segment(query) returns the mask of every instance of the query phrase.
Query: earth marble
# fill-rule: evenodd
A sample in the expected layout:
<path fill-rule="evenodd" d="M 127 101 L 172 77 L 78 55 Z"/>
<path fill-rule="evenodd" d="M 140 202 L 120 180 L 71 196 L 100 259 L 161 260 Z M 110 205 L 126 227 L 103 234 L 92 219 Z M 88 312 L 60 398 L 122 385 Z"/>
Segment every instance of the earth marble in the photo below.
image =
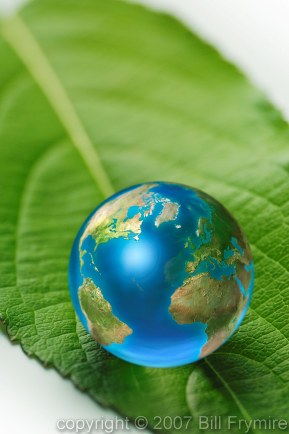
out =
<path fill-rule="evenodd" d="M 173 367 L 196 361 L 210 354 L 226 341 L 238 327 L 248 307 L 253 290 L 254 270 L 250 246 L 238 223 L 224 206 L 203 191 L 183 185 L 164 182 L 138 184 L 114 195 L 98 206 L 83 224 L 72 247 L 69 268 L 69 285 L 74 306 L 83 325 L 96 341 L 111 353 L 127 361 L 144 366 L 159 367 Z"/>

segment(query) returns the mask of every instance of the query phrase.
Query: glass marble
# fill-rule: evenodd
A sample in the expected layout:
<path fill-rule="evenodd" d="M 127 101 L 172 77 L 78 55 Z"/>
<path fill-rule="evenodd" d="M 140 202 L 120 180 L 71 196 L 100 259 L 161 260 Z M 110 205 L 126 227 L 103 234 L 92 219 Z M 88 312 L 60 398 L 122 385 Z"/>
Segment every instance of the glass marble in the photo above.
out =
<path fill-rule="evenodd" d="M 69 285 L 74 307 L 83 325 L 95 340 L 109 352 L 127 361 L 144 366 L 159 367 L 172 367 L 194 362 L 208 355 L 225 342 L 239 326 L 249 305 L 253 289 L 254 269 L 250 246 L 244 233 L 235 219 L 225 207 L 211 196 L 197 189 L 179 184 L 163 182 L 152 182 L 133 186 L 117 193 L 99 205 L 82 225 L 73 245 L 69 265 Z"/>

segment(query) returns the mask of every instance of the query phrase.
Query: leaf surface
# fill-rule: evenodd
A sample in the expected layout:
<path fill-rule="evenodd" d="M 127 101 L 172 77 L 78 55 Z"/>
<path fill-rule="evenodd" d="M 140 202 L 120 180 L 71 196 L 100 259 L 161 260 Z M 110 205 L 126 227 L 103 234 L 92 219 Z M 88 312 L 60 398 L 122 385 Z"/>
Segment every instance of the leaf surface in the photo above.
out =
<path fill-rule="evenodd" d="M 179 430 L 161 426 L 162 431 L 196 432 L 200 415 L 235 415 L 246 420 L 270 416 L 283 419 L 288 407 L 289 379 L 288 347 L 289 331 L 289 256 L 288 252 L 289 232 L 289 129 L 281 116 L 243 76 L 214 50 L 172 18 L 148 11 L 138 6 L 110 0 L 43 0 L 29 5 L 18 15 L 1 24 L 0 49 L 0 186 L 0 232 L 2 245 L 0 263 L 0 313 L 11 339 L 19 342 L 27 354 L 36 357 L 45 365 L 52 366 L 99 402 L 131 418 L 142 415 L 148 418 L 151 428 L 156 428 L 155 416 L 192 416 L 192 424 Z M 184 183 L 203 189 L 224 203 L 241 223 L 251 243 L 256 267 L 256 286 L 250 310 L 239 330 L 228 343 L 200 363 L 174 369 L 151 369 L 128 364 L 109 355 L 92 340 L 76 319 L 69 295 L 67 283 L 68 256 L 75 234 L 91 210 L 112 192 L 133 184 L 158 179 Z M 264 432 L 261 426 L 250 432 Z"/>

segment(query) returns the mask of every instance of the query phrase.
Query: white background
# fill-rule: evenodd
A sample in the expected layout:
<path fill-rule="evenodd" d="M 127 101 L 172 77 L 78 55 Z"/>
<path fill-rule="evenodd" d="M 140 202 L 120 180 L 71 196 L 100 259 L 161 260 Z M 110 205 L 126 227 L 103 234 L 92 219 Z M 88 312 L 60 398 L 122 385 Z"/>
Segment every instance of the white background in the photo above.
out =
<path fill-rule="evenodd" d="M 252 81 L 265 91 L 269 97 L 283 112 L 289 120 L 289 0 L 139 0 L 139 2 L 168 11 L 177 16 L 220 49 L 224 55 L 240 67 Z M 51 434 L 56 433 L 56 421 L 60 418 L 82 418 L 95 419 L 104 416 L 111 419 L 115 416 L 113 412 L 100 408 L 89 397 L 75 389 L 71 382 L 63 379 L 53 370 L 46 370 L 37 362 L 26 357 L 18 346 L 12 346 L 0 331 L 0 434 Z M 20 4 L 22 0 L 0 0 L 0 11 L 7 14 L 13 10 L 14 5 Z"/>

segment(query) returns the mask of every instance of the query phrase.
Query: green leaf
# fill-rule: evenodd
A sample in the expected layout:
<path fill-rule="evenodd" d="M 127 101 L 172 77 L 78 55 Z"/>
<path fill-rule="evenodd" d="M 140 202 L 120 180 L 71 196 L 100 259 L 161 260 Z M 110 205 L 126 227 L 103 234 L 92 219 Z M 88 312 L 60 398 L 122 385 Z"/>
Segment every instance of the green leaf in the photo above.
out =
<path fill-rule="evenodd" d="M 226 62 L 211 48 L 170 17 L 145 10 L 141 7 L 110 0 L 43 0 L 29 5 L 19 15 L 1 24 L 0 49 L 0 162 L 0 232 L 2 246 L 0 262 L 0 313 L 11 339 L 20 343 L 27 354 L 36 357 L 45 365 L 52 366 L 99 402 L 131 418 L 141 415 L 148 417 L 151 429 L 156 427 L 156 416 L 193 416 L 190 427 L 197 431 L 199 415 L 234 415 L 248 420 L 263 417 L 286 418 L 289 388 L 288 340 L 289 336 L 288 246 L 289 238 L 289 129 L 279 114 L 248 82 L 234 67 Z M 229 342 L 208 358 L 198 363 L 175 369 L 151 369 L 128 364 L 109 355 L 92 340 L 76 319 L 67 288 L 67 266 L 71 244 L 80 225 L 92 209 L 112 192 L 132 184 L 157 179 L 180 182 L 203 189 L 224 203 L 237 217 L 251 241 L 256 268 L 256 287 L 250 310 L 239 330 Z M 162 431 L 188 432 L 184 424 L 181 430 L 161 426 Z M 266 432 L 258 427 L 250 432 Z"/>

